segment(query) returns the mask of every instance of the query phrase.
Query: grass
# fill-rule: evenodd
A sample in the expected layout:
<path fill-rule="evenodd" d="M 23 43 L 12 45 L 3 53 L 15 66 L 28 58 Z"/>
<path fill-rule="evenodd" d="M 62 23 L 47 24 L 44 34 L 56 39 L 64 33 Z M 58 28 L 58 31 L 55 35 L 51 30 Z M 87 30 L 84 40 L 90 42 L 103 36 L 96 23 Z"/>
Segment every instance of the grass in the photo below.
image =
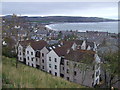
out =
<path fill-rule="evenodd" d="M 42 72 L 42 71 L 32 67 L 30 67 L 20 63 L 18 64 L 18 68 L 15 67 L 15 59 L 13 58 L 8 58 L 3 56 L 2 59 L 3 63 L 2 61 L 3 65 L 1 66 L 3 66 L 2 75 L 3 84 L 2 87 L 5 88 L 84 88 L 84 87 L 78 84 L 73 83 L 65 80 L 59 77 L 56 77 L 45 72 Z"/>

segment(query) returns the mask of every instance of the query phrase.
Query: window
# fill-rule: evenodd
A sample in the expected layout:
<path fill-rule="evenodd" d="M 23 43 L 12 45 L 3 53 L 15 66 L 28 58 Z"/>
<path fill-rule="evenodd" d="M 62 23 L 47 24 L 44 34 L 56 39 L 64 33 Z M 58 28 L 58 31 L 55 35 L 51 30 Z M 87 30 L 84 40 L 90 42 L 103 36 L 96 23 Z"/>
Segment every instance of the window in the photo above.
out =
<path fill-rule="evenodd" d="M 42 66 L 42 69 L 44 69 L 44 66 Z"/>
<path fill-rule="evenodd" d="M 67 69 L 67 73 L 69 73 L 69 69 Z"/>
<path fill-rule="evenodd" d="M 26 58 L 29 60 L 29 57 Z"/>
<path fill-rule="evenodd" d="M 69 62 L 67 60 L 67 65 L 69 65 Z"/>
<path fill-rule="evenodd" d="M 42 63 L 44 63 L 44 59 L 42 59 Z"/>
<path fill-rule="evenodd" d="M 98 78 L 96 81 L 96 84 L 98 84 Z"/>
<path fill-rule="evenodd" d="M 21 60 L 22 60 L 21 56 L 20 59 Z"/>
<path fill-rule="evenodd" d="M 34 66 L 32 63 L 32 68 Z"/>
<path fill-rule="evenodd" d="M 94 66 L 92 68 L 94 71 Z"/>
<path fill-rule="evenodd" d="M 99 71 L 96 72 L 96 78 L 99 74 Z"/>
<path fill-rule="evenodd" d="M 33 55 L 33 52 L 31 52 L 31 55 Z"/>
<path fill-rule="evenodd" d="M 21 52 L 18 53 L 21 55 Z"/>
<path fill-rule="evenodd" d="M 55 71 L 55 76 L 57 76 L 57 73 Z"/>
<path fill-rule="evenodd" d="M 57 65 L 55 65 L 55 69 L 57 69 Z"/>
<path fill-rule="evenodd" d="M 69 77 L 67 77 L 67 80 L 69 80 Z"/>
<path fill-rule="evenodd" d="M 63 69 L 64 71 L 64 66 Z"/>
<path fill-rule="evenodd" d="M 75 70 L 74 73 L 75 77 L 77 74 L 77 72 Z"/>
<path fill-rule="evenodd" d="M 92 86 L 94 86 L 94 82 L 92 82 Z"/>
<path fill-rule="evenodd" d="M 50 69 L 49 73 L 51 74 L 52 73 Z"/>
<path fill-rule="evenodd" d="M 49 61 L 51 61 L 51 57 L 49 57 Z"/>
<path fill-rule="evenodd" d="M 49 68 L 51 68 L 51 64 L 49 64 Z"/>
<path fill-rule="evenodd" d="M 27 54 L 29 54 L 29 51 L 27 51 Z"/>
<path fill-rule="evenodd" d="M 32 62 L 34 59 L 35 58 L 31 58 Z"/>
<path fill-rule="evenodd" d="M 55 62 L 57 62 L 57 58 L 55 58 Z"/>
<path fill-rule="evenodd" d="M 19 50 L 21 50 L 21 47 L 19 47 Z"/>
<path fill-rule="evenodd" d="M 36 57 L 36 63 L 38 61 Z"/>
<path fill-rule="evenodd" d="M 94 74 L 93 73 L 92 78 L 94 78 Z"/>
<path fill-rule="evenodd" d="M 42 57 L 44 57 L 44 53 L 42 53 Z"/>

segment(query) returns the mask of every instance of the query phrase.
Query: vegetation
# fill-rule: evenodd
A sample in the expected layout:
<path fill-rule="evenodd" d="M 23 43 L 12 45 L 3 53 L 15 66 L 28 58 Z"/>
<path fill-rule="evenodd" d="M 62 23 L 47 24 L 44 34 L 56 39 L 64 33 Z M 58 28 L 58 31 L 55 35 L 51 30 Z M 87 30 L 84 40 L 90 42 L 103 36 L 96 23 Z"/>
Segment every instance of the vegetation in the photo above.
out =
<path fill-rule="evenodd" d="M 32 67 L 30 67 L 20 63 L 18 64 L 18 68 L 16 68 L 16 62 L 15 58 L 9 58 L 4 56 L 2 57 L 3 65 L 3 74 L 2 72 L 3 80 L 3 88 L 84 88 L 84 87 L 79 85 L 65 80 L 59 77 L 56 77 L 49 74 L 45 72 L 42 72 L 42 71 Z"/>
<path fill-rule="evenodd" d="M 120 70 L 119 66 L 120 60 L 119 61 L 120 51 L 119 51 L 115 53 L 108 53 L 108 54 L 104 56 L 104 61 L 101 65 L 103 69 L 104 73 L 104 83 L 105 87 L 109 87 L 110 88 L 115 84 L 120 81 Z"/>
<path fill-rule="evenodd" d="M 2 48 L 2 55 L 9 57 L 16 57 L 15 49 L 14 45 L 15 47 L 15 41 L 10 37 L 5 37 L 4 40 L 7 44 L 8 45 L 3 45 Z"/>

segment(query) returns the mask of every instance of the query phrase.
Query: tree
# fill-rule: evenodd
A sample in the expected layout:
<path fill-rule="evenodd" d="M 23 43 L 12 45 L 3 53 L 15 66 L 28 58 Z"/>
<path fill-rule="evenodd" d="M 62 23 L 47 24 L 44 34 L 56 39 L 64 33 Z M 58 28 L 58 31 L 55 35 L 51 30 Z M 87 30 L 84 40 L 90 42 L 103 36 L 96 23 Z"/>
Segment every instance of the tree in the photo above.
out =
<path fill-rule="evenodd" d="M 119 61 L 120 51 L 119 51 L 115 53 L 109 53 L 104 56 L 104 60 L 102 64 L 101 65 L 104 71 L 104 76 L 105 80 L 104 84 L 105 82 L 105 87 L 111 88 L 113 85 L 120 81 L 120 70 L 119 66 L 120 60 Z"/>
<path fill-rule="evenodd" d="M 16 41 L 16 45 L 17 44 L 19 44 L 20 37 L 18 35 L 19 29 L 20 31 L 21 25 L 23 20 L 19 17 L 17 15 L 13 14 L 10 20 L 6 20 L 8 19 L 4 20 L 6 21 L 5 25 L 9 26 L 6 28 L 7 27 L 3 27 L 4 29 L 8 34 L 6 35 L 8 35 L 7 38 L 11 37 L 12 36 L 13 36 L 15 41 Z M 18 57 L 17 55 L 16 64 L 16 69 L 18 66 Z M 10 44 L 10 40 L 8 39 L 7 40 Z M 17 51 L 16 53 L 18 56 L 18 50 Z M 18 49 L 18 47 L 18 45 L 17 45 L 16 49 Z M 9 46 L 10 46 L 10 45 L 9 44 Z M 11 50 L 11 49 L 10 48 L 10 50 Z"/>

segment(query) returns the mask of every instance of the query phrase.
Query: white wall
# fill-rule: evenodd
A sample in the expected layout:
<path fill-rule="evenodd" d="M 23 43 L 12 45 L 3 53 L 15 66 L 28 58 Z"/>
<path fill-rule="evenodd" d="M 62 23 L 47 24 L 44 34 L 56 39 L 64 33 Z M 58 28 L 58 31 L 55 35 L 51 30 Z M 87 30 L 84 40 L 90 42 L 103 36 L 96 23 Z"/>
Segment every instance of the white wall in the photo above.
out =
<path fill-rule="evenodd" d="M 41 55 L 39 63 L 42 70 L 47 71 L 47 53 L 49 52 L 47 48 L 45 47 L 42 49 L 41 49 L 40 53 Z M 42 52 L 44 55 L 45 56 L 42 56 Z M 41 61 L 44 60 L 44 63 Z M 43 68 L 44 66 L 44 70 Z"/>
<path fill-rule="evenodd" d="M 100 80 L 100 66 L 99 62 L 100 64 L 100 59 L 98 55 L 96 53 L 94 57 L 95 57 L 95 67 L 94 80 L 94 85 L 97 84 L 99 84 Z M 98 76 L 96 76 L 97 72 L 99 72 Z M 98 82 L 96 82 L 97 80 L 98 78 Z"/>
<path fill-rule="evenodd" d="M 18 60 L 22 62 L 23 62 L 23 56 L 24 58 L 23 52 L 23 48 L 19 43 L 18 50 Z M 21 53 L 21 54 L 20 55 L 20 53 Z"/>
<path fill-rule="evenodd" d="M 47 71 L 48 73 L 51 69 L 51 71 L 54 76 L 56 71 L 58 77 L 59 75 L 60 77 L 60 63 L 61 57 L 58 56 L 54 51 L 55 50 L 51 50 L 47 55 Z M 51 57 L 51 61 L 49 61 L 49 57 Z M 55 69 L 55 65 L 57 65 L 57 69 Z M 55 62 L 55 57 L 57 60 L 57 62 Z M 51 64 L 51 68 L 50 69 L 49 64 Z"/>
<path fill-rule="evenodd" d="M 81 49 L 85 50 L 86 48 L 86 41 L 83 41 L 82 46 L 81 44 Z"/>
<path fill-rule="evenodd" d="M 34 65 L 32 66 L 35 67 L 36 67 L 36 64 L 35 53 L 34 49 L 29 45 L 29 47 L 28 45 L 25 52 L 26 58 L 26 64 L 30 66 Z M 33 52 L 33 55 L 31 55 L 31 52 Z M 26 52 L 29 51 L 29 54 Z M 29 61 L 28 59 L 29 56 Z M 33 57 L 33 62 L 32 60 Z"/>
<path fill-rule="evenodd" d="M 74 50 L 76 50 L 77 46 L 77 45 L 78 44 L 74 43 L 71 48 Z"/>
<path fill-rule="evenodd" d="M 87 50 L 91 50 L 91 47 L 89 46 L 88 45 Z"/>

